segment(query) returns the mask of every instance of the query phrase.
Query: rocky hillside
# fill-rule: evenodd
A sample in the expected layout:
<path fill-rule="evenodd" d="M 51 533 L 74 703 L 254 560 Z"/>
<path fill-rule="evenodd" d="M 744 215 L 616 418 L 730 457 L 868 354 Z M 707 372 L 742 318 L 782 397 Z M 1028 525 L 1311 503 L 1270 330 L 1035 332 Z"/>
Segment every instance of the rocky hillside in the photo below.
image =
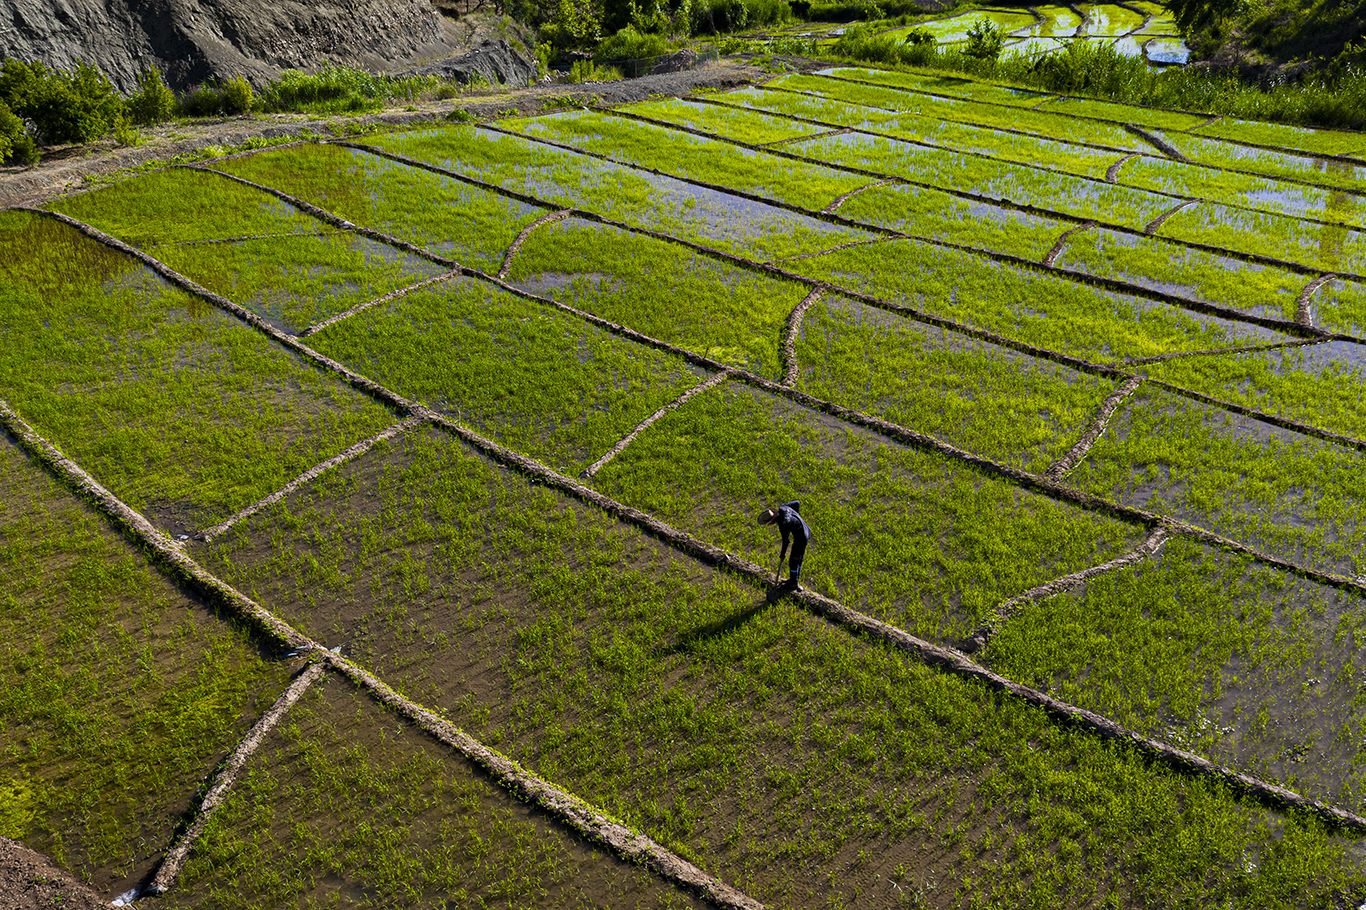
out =
<path fill-rule="evenodd" d="M 485 78 L 522 86 L 535 75 L 535 65 L 515 30 L 494 28 L 489 18 L 457 21 L 440 14 L 429 0 L 8 0 L 0 8 L 0 55 L 68 69 L 82 60 L 96 64 L 123 93 L 133 91 L 141 67 L 157 64 L 172 87 L 179 90 L 239 74 L 258 84 L 287 68 L 311 70 L 328 63 L 387 72 L 409 70 L 446 61 L 453 72 L 478 72 Z"/>

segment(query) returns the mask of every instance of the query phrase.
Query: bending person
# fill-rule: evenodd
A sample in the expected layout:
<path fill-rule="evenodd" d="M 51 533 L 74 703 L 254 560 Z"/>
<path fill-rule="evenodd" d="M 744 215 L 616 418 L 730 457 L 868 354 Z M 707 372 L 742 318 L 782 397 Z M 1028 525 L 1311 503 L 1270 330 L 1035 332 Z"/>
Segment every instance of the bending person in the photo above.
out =
<path fill-rule="evenodd" d="M 800 507 L 799 501 L 793 501 L 766 510 L 757 518 L 760 524 L 776 524 L 781 535 L 780 566 L 783 558 L 787 553 L 790 535 L 792 547 L 789 563 L 790 578 L 780 586 L 782 591 L 800 591 L 799 578 L 808 544 L 813 536 L 811 530 L 799 513 Z"/>

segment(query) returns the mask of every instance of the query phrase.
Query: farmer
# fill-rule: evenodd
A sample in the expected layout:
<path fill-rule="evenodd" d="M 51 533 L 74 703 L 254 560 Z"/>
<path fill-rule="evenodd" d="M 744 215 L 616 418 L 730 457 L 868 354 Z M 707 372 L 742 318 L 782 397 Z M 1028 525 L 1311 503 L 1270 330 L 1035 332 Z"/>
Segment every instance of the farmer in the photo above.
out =
<path fill-rule="evenodd" d="M 780 567 L 783 558 L 787 553 L 790 534 L 793 538 L 791 556 L 789 563 L 790 578 L 780 586 L 780 590 L 792 592 L 800 590 L 799 578 L 807 546 L 812 536 L 811 530 L 799 514 L 800 506 L 799 501 L 793 501 L 766 510 L 758 516 L 759 525 L 776 524 L 781 534 Z"/>

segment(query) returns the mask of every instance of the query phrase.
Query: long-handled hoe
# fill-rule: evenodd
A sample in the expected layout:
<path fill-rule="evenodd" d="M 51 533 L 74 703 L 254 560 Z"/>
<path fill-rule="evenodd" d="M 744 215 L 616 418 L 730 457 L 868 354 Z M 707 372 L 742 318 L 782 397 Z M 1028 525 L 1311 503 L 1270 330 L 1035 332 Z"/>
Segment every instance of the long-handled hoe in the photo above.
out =
<path fill-rule="evenodd" d="M 773 580 L 767 593 L 767 602 L 773 603 L 779 590 L 780 580 L 780 575 L 784 557 L 780 555 L 773 574 Z"/>

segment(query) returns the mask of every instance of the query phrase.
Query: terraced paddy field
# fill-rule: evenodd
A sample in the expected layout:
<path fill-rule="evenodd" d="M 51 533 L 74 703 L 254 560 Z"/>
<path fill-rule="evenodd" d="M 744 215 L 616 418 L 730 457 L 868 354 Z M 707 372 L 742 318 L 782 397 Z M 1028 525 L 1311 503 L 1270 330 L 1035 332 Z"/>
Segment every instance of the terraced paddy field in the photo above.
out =
<path fill-rule="evenodd" d="M 1359 907 L 1366 899 L 1366 409 L 1361 371 L 1366 362 L 1366 139 L 1049 96 L 928 73 L 839 68 L 724 93 L 271 149 L 147 174 L 37 209 L 0 212 L 0 675 L 0 832 L 40 849 L 111 897 L 169 907 Z M 816 534 L 800 593 L 774 596 L 775 534 L 753 522 L 761 507 L 796 499 Z"/>

